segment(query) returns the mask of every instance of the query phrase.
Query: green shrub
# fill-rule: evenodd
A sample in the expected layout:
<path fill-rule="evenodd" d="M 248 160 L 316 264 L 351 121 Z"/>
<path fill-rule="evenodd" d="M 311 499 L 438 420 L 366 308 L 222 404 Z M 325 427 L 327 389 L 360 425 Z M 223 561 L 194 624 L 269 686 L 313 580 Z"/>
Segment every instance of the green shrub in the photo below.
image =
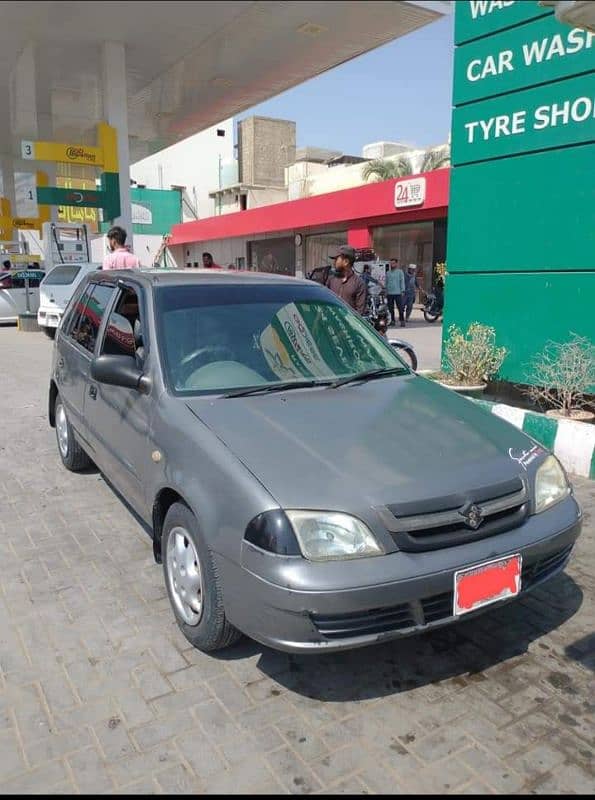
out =
<path fill-rule="evenodd" d="M 450 325 L 448 332 L 448 340 L 445 346 L 445 361 L 446 369 L 452 379 L 461 384 L 480 384 L 488 381 L 497 374 L 508 352 L 505 347 L 497 347 L 495 341 L 496 336 L 494 328 L 475 322 L 469 325 L 467 332 L 463 333 L 456 325 Z"/>

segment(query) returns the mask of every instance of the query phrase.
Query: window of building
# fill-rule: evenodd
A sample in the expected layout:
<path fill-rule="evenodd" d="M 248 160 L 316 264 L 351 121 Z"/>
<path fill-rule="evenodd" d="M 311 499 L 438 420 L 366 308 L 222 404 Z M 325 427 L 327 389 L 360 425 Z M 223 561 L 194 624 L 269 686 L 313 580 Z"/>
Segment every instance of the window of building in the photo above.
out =
<path fill-rule="evenodd" d="M 247 210 L 247 194 L 240 194 L 239 196 L 239 200 L 240 210 L 242 211 Z"/>
<path fill-rule="evenodd" d="M 416 264 L 419 283 L 424 290 L 429 291 L 432 285 L 433 252 L 434 238 L 434 224 L 432 220 L 427 222 L 409 223 L 380 227 L 373 229 L 373 247 L 379 259 L 386 260 L 396 257 L 402 269 L 412 263 Z"/>
<path fill-rule="evenodd" d="M 254 241 L 248 243 L 248 248 L 251 270 L 286 275 L 295 275 L 295 246 L 293 237 L 282 237 L 277 238 Z"/>
<path fill-rule="evenodd" d="M 329 257 L 336 253 L 338 247 L 347 244 L 347 231 L 338 231 L 334 232 L 312 235 L 306 237 L 306 245 L 305 249 L 306 255 L 304 273 L 307 274 L 318 267 L 327 267 L 330 263 Z"/>

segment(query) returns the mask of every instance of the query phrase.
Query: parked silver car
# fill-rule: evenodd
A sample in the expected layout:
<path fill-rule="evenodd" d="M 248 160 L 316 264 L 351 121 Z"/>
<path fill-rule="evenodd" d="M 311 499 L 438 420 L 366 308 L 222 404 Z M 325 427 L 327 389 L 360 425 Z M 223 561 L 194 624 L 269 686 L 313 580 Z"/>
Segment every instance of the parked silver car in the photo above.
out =
<path fill-rule="evenodd" d="M 190 643 L 205 651 L 228 646 L 242 632 L 267 645 L 287 651 L 327 651 L 360 646 L 454 622 L 535 587 L 564 568 L 581 527 L 581 513 L 560 463 L 525 434 L 455 393 L 413 373 L 377 333 L 327 289 L 313 282 L 253 273 L 133 271 L 94 272 L 84 278 L 71 301 L 56 336 L 49 392 L 49 413 L 64 466 L 74 471 L 94 462 L 152 530 L 155 559 L 163 564 L 167 589 L 177 622 Z"/>

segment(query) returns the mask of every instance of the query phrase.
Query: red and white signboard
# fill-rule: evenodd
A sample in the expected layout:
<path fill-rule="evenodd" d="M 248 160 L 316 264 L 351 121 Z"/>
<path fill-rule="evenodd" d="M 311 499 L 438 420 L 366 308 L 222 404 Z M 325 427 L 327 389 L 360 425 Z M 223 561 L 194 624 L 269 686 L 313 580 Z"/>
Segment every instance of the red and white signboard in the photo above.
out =
<path fill-rule="evenodd" d="M 397 182 L 395 186 L 395 195 L 394 204 L 396 208 L 405 208 L 422 205 L 425 201 L 426 189 L 426 177 L 418 177 Z"/>
<path fill-rule="evenodd" d="M 455 573 L 454 598 L 454 615 L 458 616 L 503 599 L 515 596 L 519 593 L 521 586 L 521 557 L 518 553 L 511 556 L 482 564 Z"/>

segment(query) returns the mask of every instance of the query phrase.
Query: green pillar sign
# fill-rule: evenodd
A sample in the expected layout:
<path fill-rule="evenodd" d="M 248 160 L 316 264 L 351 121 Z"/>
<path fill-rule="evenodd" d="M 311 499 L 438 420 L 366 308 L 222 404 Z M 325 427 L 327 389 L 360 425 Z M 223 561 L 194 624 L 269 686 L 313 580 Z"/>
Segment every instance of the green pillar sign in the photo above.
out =
<path fill-rule="evenodd" d="M 543 19 L 523 25 L 457 48 L 455 52 L 454 75 L 454 102 L 455 106 L 572 76 L 592 69 L 595 58 L 595 34 L 578 28 L 564 27 L 551 15 Z"/>
<path fill-rule="evenodd" d="M 482 101 L 456 108 L 453 115 L 452 154 L 454 163 L 459 165 L 471 162 L 595 141 L 595 72 L 592 73 Z"/>
<path fill-rule="evenodd" d="M 464 328 L 473 320 L 495 327 L 498 343 L 510 351 L 501 370 L 501 378 L 520 383 L 531 383 L 533 362 L 548 340 L 567 341 L 571 331 L 595 341 L 595 316 L 590 308 L 595 292 L 595 108 L 595 34 L 557 22 L 552 10 L 533 0 L 491 2 L 459 0 L 455 5 L 455 57 L 452 132 L 452 160 L 447 255 L 449 277 L 446 284 L 444 337 L 452 323 Z"/>
<path fill-rule="evenodd" d="M 54 187 L 37 187 L 37 204 L 42 205 L 56 205 L 76 207 L 103 208 L 105 218 L 112 220 L 120 215 L 119 173 L 102 173 L 101 178 L 101 191 L 70 189 L 65 189 Z"/>

